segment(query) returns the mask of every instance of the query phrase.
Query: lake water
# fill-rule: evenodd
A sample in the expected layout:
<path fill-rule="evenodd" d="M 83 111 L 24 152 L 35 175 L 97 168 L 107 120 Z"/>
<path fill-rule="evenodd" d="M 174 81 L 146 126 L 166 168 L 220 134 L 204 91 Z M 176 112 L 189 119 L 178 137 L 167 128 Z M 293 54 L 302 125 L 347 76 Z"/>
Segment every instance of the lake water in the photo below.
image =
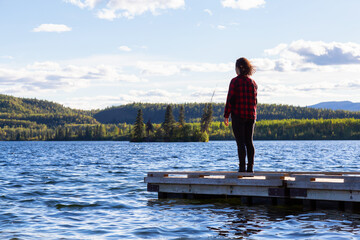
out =
<path fill-rule="evenodd" d="M 236 146 L 234 141 L 215 141 L 207 143 L 140 143 L 118 142 L 0 142 L 0 239 L 238 239 L 360 239 L 360 214 L 329 210 L 304 211 L 287 207 L 271 206 L 243 206 L 228 202 L 218 202 L 194 200 L 157 200 L 157 194 L 147 192 L 143 179 L 148 171 L 162 171 L 237 170 Z M 360 141 L 256 141 L 255 171 L 360 171 Z"/>

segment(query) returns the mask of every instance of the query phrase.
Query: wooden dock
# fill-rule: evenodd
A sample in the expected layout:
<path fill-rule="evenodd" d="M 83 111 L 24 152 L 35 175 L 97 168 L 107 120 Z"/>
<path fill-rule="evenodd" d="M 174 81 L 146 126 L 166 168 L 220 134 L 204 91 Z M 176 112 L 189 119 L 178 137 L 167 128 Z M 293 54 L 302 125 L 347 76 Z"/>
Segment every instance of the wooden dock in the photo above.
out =
<path fill-rule="evenodd" d="M 258 203 L 263 204 L 302 204 L 304 207 L 313 209 L 318 208 L 338 208 L 346 210 L 358 210 L 360 205 L 360 172 L 260 172 L 250 173 L 228 172 L 214 172 L 199 171 L 195 172 L 149 172 L 144 180 L 147 185 L 148 192 L 158 192 L 158 198 L 182 198 L 193 199 L 200 198 L 204 199 L 213 198 L 238 198 L 243 204 L 254 204 Z"/>

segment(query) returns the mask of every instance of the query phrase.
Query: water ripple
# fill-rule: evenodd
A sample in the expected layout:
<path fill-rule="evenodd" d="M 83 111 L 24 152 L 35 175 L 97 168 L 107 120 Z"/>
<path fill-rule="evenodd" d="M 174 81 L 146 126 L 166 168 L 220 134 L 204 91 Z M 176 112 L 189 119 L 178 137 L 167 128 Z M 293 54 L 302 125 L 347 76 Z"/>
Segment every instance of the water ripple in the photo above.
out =
<path fill-rule="evenodd" d="M 117 142 L 0 142 L 0 239 L 238 239 L 359 239 L 360 219 L 359 214 L 334 211 L 320 211 L 304 212 L 300 210 L 286 207 L 242 206 L 235 202 L 198 200 L 158 200 L 156 194 L 147 192 L 143 179 L 148 171 L 225 171 L 238 170 L 236 146 L 235 141 L 215 142 L 207 143 L 139 143 Z M 358 171 L 360 156 L 360 141 L 256 141 L 255 170 L 272 171 Z"/>

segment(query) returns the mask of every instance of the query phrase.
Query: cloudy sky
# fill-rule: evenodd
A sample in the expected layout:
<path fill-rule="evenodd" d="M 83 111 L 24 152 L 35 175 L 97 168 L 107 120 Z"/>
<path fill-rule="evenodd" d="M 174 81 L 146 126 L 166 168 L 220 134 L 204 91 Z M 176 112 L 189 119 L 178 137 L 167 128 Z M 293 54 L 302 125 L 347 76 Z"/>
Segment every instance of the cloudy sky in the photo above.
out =
<path fill-rule="evenodd" d="M 258 99 L 262 103 L 274 103 L 304 106 L 324 101 L 348 100 L 360 103 L 360 13 L 360 1 L 354 0 L 141 0 L 0 0 L 0 93 L 21 97 L 28 97 L 55 101 L 74 108 L 93 109 L 133 102 L 209 102 L 215 89 L 214 101 L 224 103 L 229 82 L 234 75 L 234 61 L 241 56 L 249 58 L 258 69 L 253 77 L 259 87 Z"/>

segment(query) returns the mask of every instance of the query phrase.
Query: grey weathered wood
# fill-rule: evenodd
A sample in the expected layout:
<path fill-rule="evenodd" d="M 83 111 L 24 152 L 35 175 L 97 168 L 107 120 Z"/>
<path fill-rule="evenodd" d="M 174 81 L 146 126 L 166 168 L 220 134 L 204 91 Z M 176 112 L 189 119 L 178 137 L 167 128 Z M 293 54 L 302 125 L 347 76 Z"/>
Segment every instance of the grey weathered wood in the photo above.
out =
<path fill-rule="evenodd" d="M 296 198 L 306 199 L 313 200 L 326 200 L 334 201 L 355 202 L 360 202 L 360 191 L 346 191 L 342 190 L 336 191 L 327 191 L 316 189 L 311 189 L 307 191 L 307 196 L 306 198 L 302 197 L 293 197 Z"/>
<path fill-rule="evenodd" d="M 149 172 L 147 177 L 143 180 L 148 184 L 155 185 L 159 192 L 193 194 L 220 195 L 249 196 L 272 197 L 280 197 L 299 199 L 336 201 L 353 202 L 360 202 L 360 172 L 267 172 L 245 173 L 216 171 L 212 172 L 208 171 L 192 171 L 188 172 Z"/>
<path fill-rule="evenodd" d="M 213 185 L 189 185 L 175 184 L 171 185 L 167 184 L 160 184 L 159 186 L 160 192 L 173 193 L 201 194 L 209 194 L 210 191 L 212 195 L 217 195 L 240 196 L 251 196 L 264 197 L 268 197 L 268 187 L 256 187 L 256 188 L 249 186 L 230 186 L 220 185 L 221 186 Z"/>
<path fill-rule="evenodd" d="M 360 191 L 360 183 L 356 182 L 350 183 L 352 182 L 344 183 L 339 183 L 319 182 L 299 182 L 295 181 L 293 182 L 289 182 L 287 183 L 287 187 L 292 188 L 303 188 L 308 189 L 327 190 L 347 190 Z"/>
<path fill-rule="evenodd" d="M 249 186 L 282 186 L 283 184 L 283 180 L 278 179 L 266 180 L 238 179 L 233 178 L 227 179 L 228 178 L 222 179 L 217 179 L 195 178 L 164 178 L 148 177 L 146 178 L 145 179 L 145 183 L 160 184 L 185 184 L 208 185 L 226 185 Z"/>
<path fill-rule="evenodd" d="M 168 174 L 178 174 L 180 175 L 191 174 L 214 175 L 229 175 L 233 174 L 238 175 L 238 174 L 251 176 L 255 176 L 262 175 L 260 176 L 268 175 L 272 175 L 277 174 L 290 176 L 289 175 L 319 175 L 327 175 L 331 176 L 331 175 L 335 176 L 350 175 L 354 176 L 356 175 L 360 176 L 360 172 L 290 172 L 292 171 L 287 172 L 283 172 L 279 171 L 280 172 L 272 171 L 273 172 L 267 171 L 258 171 L 253 173 L 249 173 L 245 172 L 241 173 L 233 171 L 175 171 L 168 171 L 164 172 L 150 172 L 147 174 L 154 174 L 155 177 L 158 173 L 159 175 Z"/>

